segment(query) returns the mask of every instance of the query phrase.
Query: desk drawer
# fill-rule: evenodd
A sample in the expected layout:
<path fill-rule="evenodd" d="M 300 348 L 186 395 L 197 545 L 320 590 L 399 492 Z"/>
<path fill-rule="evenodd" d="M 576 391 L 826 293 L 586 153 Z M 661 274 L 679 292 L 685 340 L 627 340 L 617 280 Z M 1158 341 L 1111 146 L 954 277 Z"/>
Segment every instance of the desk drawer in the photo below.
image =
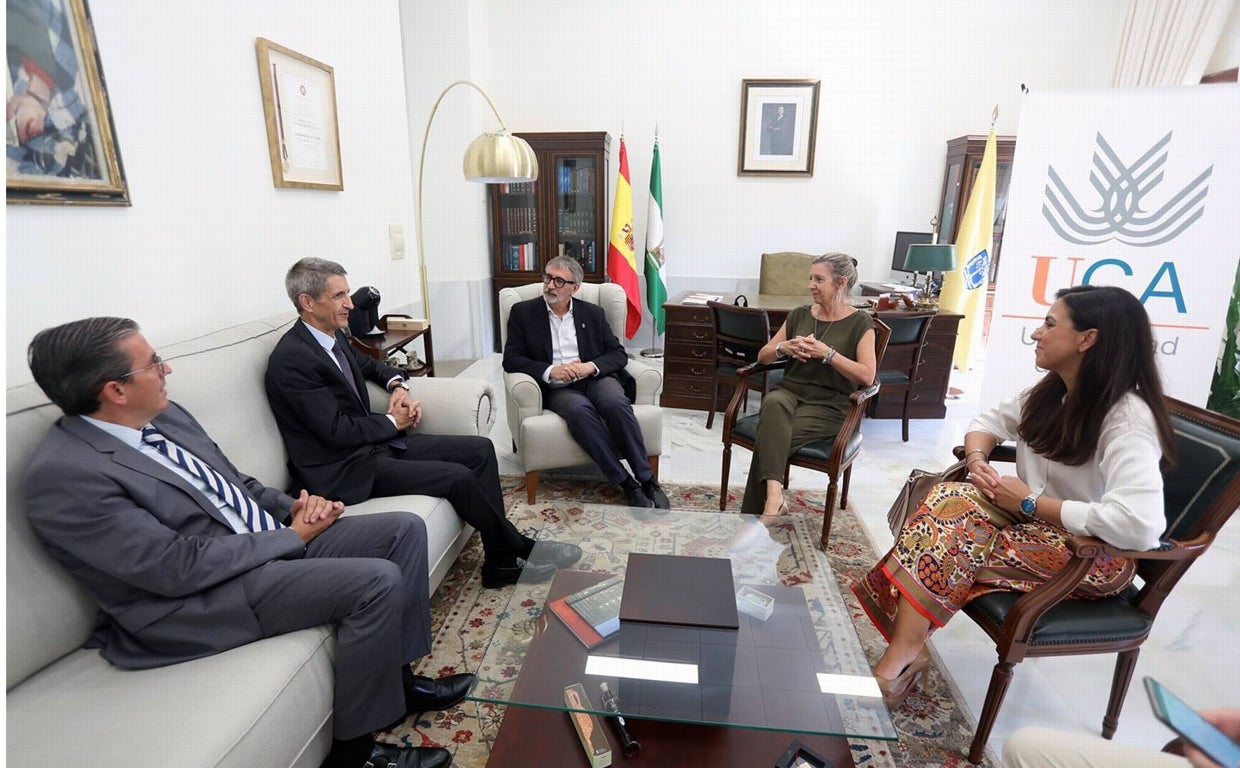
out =
<path fill-rule="evenodd" d="M 712 326 L 690 325 L 669 325 L 665 329 L 665 338 L 669 344 L 674 341 L 683 341 L 691 343 L 703 343 L 709 345 L 714 345 L 714 332 Z"/>
<path fill-rule="evenodd" d="M 696 324 L 703 325 L 713 328 L 713 322 L 712 313 L 709 307 L 666 306 L 668 324 Z"/>
<path fill-rule="evenodd" d="M 693 343 L 681 340 L 667 340 L 665 348 L 665 367 L 671 365 L 673 361 L 692 362 L 698 363 L 703 362 L 713 364 L 714 358 L 714 344 Z"/>

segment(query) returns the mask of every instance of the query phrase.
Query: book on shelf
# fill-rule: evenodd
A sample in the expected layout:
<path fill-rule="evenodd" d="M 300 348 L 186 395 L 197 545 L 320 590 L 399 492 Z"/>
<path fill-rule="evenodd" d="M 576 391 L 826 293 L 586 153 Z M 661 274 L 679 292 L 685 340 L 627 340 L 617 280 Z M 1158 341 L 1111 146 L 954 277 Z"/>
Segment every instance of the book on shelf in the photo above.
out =
<path fill-rule="evenodd" d="M 682 299 L 682 304 L 697 305 L 704 305 L 710 301 L 720 301 L 723 297 L 720 295 L 701 293 L 693 293 Z"/>
<path fill-rule="evenodd" d="M 623 580 L 617 575 L 549 603 L 550 609 L 587 648 L 595 648 L 620 629 L 620 607 L 623 594 Z"/>

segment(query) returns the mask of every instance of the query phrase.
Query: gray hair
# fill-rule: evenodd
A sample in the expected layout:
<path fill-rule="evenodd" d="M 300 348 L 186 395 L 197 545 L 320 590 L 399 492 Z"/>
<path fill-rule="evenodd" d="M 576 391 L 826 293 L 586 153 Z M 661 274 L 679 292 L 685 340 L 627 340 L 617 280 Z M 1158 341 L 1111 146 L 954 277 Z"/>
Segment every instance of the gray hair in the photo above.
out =
<path fill-rule="evenodd" d="M 826 264 L 835 279 L 845 278 L 847 282 L 847 291 L 852 291 L 859 279 L 856 267 L 856 260 L 844 253 L 835 252 L 825 254 L 814 259 L 812 264 Z"/>
<path fill-rule="evenodd" d="M 287 293 L 294 306 L 301 312 L 299 296 L 305 294 L 318 298 L 325 290 L 328 279 L 333 275 L 346 276 L 347 272 L 342 265 L 333 261 L 311 257 L 306 257 L 293 264 L 286 274 L 285 285 Z"/>
<path fill-rule="evenodd" d="M 584 274 L 582 266 L 576 259 L 566 256 L 557 256 L 549 261 L 544 269 L 556 267 L 568 269 L 571 273 L 576 284 L 581 284 L 584 278 Z"/>
<path fill-rule="evenodd" d="M 99 408 L 99 395 L 106 382 L 123 379 L 130 372 L 132 356 L 120 348 L 120 343 L 140 330 L 138 324 L 129 318 L 95 317 L 69 323 L 40 331 L 31 342 L 27 351 L 27 362 L 38 386 L 67 415 L 72 416 L 95 413 Z"/>

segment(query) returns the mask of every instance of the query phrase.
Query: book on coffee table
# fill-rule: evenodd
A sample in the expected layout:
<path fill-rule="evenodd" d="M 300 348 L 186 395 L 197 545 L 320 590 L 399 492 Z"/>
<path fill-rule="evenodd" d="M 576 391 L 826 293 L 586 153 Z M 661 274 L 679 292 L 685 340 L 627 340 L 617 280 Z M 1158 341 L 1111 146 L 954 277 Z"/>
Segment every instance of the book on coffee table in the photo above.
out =
<path fill-rule="evenodd" d="M 629 553 L 619 614 L 620 621 L 630 621 L 727 629 L 738 629 L 739 623 L 730 559 L 640 553 Z"/>
<path fill-rule="evenodd" d="M 620 577 L 615 576 L 548 603 L 550 609 L 587 648 L 591 649 L 599 645 L 620 629 L 619 613 L 624 584 Z"/>

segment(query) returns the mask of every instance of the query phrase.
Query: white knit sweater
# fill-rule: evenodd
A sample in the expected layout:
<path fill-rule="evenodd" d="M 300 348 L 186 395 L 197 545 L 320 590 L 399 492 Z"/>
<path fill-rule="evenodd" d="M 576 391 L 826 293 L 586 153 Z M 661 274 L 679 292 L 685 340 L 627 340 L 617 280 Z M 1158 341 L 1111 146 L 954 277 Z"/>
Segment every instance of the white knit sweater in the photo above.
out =
<path fill-rule="evenodd" d="M 1138 550 L 1154 548 L 1166 527 L 1163 499 L 1163 480 L 1159 467 L 1161 449 L 1153 415 L 1143 400 L 1130 392 L 1114 406 L 1104 421 L 1096 451 L 1089 461 L 1080 466 L 1068 466 L 1048 459 L 1036 453 L 1016 436 L 1026 392 L 973 419 L 968 430 L 988 433 L 1000 441 L 1017 441 L 1016 474 L 1036 492 L 1063 500 L 1061 515 L 1063 527 L 1071 533 L 1095 536 L 1117 547 Z"/>

